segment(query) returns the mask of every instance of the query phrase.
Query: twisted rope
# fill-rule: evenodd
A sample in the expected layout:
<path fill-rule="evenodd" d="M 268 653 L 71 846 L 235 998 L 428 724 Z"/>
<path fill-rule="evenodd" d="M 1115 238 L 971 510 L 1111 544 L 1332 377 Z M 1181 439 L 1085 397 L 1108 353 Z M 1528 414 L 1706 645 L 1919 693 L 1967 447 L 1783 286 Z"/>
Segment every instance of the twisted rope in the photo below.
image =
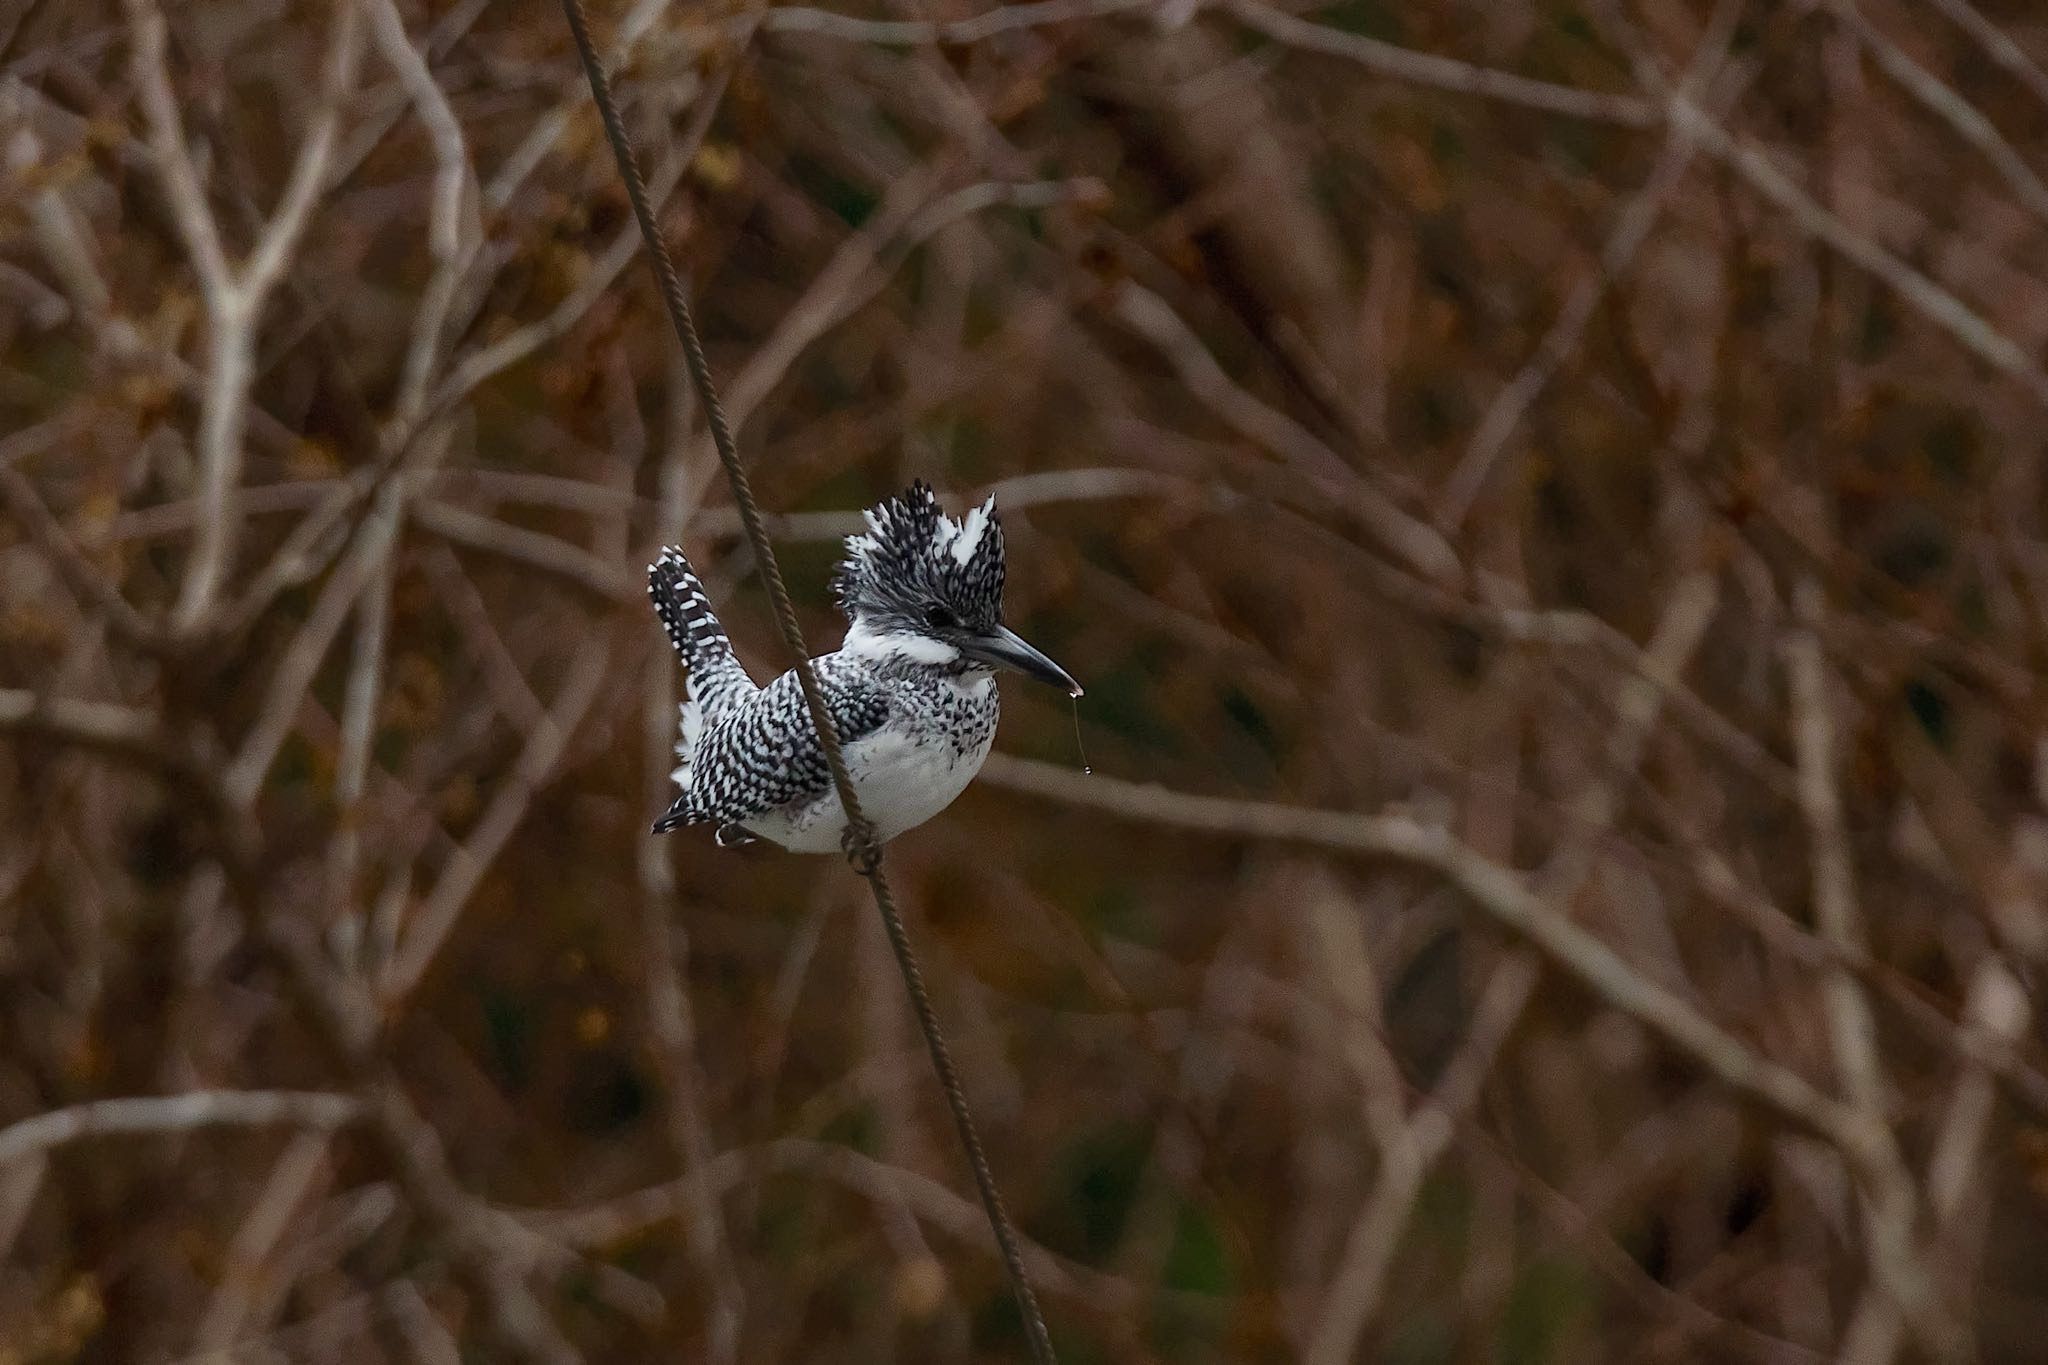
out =
<path fill-rule="evenodd" d="M 1016 1300 L 1037 1365 L 1056 1365 L 1056 1355 L 1027 1275 L 1017 1237 L 985 1155 L 972 1114 L 882 864 L 882 854 L 853 787 L 837 731 L 821 693 L 796 613 L 715 387 L 684 289 L 655 219 L 647 190 L 590 33 L 582 0 L 563 0 L 564 10 L 669 313 L 753 553 L 774 605 L 776 617 L 848 822 L 842 844 L 851 867 L 868 882 L 906 986 Z"/>

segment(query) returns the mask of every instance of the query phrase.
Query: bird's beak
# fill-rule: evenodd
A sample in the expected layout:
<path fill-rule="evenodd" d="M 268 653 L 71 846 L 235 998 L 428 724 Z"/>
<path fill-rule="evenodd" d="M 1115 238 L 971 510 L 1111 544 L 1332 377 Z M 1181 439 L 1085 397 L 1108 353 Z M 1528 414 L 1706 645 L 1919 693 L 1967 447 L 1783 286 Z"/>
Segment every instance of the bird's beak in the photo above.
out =
<path fill-rule="evenodd" d="M 1081 685 L 1053 660 L 1006 627 L 997 626 L 990 634 L 967 637 L 959 646 L 968 657 L 995 666 L 1011 669 L 1034 679 L 1059 687 L 1075 699 L 1084 695 Z"/>

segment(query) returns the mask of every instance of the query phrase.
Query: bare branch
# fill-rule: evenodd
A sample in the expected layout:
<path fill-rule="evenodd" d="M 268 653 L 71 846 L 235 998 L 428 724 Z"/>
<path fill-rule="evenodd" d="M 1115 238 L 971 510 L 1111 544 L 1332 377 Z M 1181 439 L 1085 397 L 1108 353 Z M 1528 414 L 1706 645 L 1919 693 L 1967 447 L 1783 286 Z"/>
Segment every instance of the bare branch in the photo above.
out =
<path fill-rule="evenodd" d="M 2038 218 L 2048 223 L 2048 187 L 1991 122 L 1956 90 L 1940 80 L 1873 25 L 1856 0 L 1827 0 L 1827 5 L 1888 76 L 1986 158 L 2006 182 L 2020 202 Z"/>
<path fill-rule="evenodd" d="M 340 819 L 340 827 L 329 847 L 325 873 L 329 908 L 338 915 L 352 905 L 361 849 L 363 808 L 384 674 L 391 611 L 390 595 L 404 508 L 402 488 L 395 482 L 385 486 L 371 512 L 362 552 L 370 561 L 355 603 L 357 626 L 354 650 L 343 694 L 340 745 L 332 794 Z"/>
<path fill-rule="evenodd" d="M 981 182 L 938 196 L 941 171 L 936 165 L 897 178 L 874 213 L 838 247 L 803 295 L 725 387 L 725 408 L 736 430 L 763 401 L 807 347 L 877 293 L 911 250 L 946 225 L 998 206 L 1034 208 L 1099 196 L 1100 184 L 1089 179 L 1017 183 Z"/>
<path fill-rule="evenodd" d="M 1689 140 L 1671 135 L 1647 182 L 1627 202 L 1605 241 L 1595 269 L 1577 281 L 1531 357 L 1494 399 L 1437 499 L 1438 524 L 1453 528 L 1463 523 L 1499 457 L 1535 401 L 1581 343 L 1585 329 L 1611 286 L 1626 272 L 1669 200 L 1691 167 L 1696 149 Z M 1726 33 L 1705 40 L 1681 87 L 1691 95 L 1711 89 L 1726 49 Z M 1749 77 L 1746 71 L 1714 93 L 1716 107 L 1730 106 Z M 1716 13 L 1722 25 L 1732 24 L 1735 9 L 1724 5 Z"/>
<path fill-rule="evenodd" d="M 717 1192 L 705 1176 L 714 1151 L 694 1005 L 687 985 L 691 941 L 679 902 L 667 843 L 643 836 L 637 851 L 639 928 L 644 954 L 644 989 L 648 1021 L 665 1073 L 667 1134 L 690 1196 L 683 1214 L 692 1259 L 706 1286 L 711 1306 L 710 1354 L 714 1365 L 730 1365 L 739 1352 L 744 1294 L 732 1257 Z M 677 544 L 695 501 L 703 496 L 703 482 L 692 480 L 686 461 L 694 403 L 682 365 L 670 366 L 670 426 L 661 463 L 659 542 Z M 678 725 L 675 671 L 667 649 L 650 652 L 643 701 L 647 810 L 660 810 L 666 805 Z"/>
<path fill-rule="evenodd" d="M 243 443 L 254 363 L 255 337 L 267 296 L 282 274 L 325 183 L 345 95 L 352 85 L 361 48 L 354 3 L 337 5 L 317 106 L 280 201 L 243 268 L 228 266 L 188 152 L 163 63 L 164 22 L 153 0 L 127 0 L 136 34 L 136 70 L 151 128 L 152 142 L 200 276 L 208 317 L 208 347 L 198 445 L 202 514 L 174 615 L 174 629 L 185 636 L 197 633 L 209 620 L 215 599 L 231 569 L 240 520 L 234 501 L 242 473 Z"/>
<path fill-rule="evenodd" d="M 320 1173 L 326 1168 L 330 1144 L 324 1134 L 307 1134 L 298 1136 L 280 1156 L 236 1230 L 227 1250 L 226 1266 L 194 1333 L 194 1347 L 198 1352 L 227 1351 L 240 1336 L 265 1284 L 277 1250 L 296 1212 L 320 1184 Z"/>
<path fill-rule="evenodd" d="M 1581 90 L 1403 48 L 1362 35 L 1318 25 L 1291 16 L 1259 0 L 1221 0 L 1219 8 L 1241 23 L 1286 46 L 1343 58 L 1383 77 L 1405 83 L 1572 117 L 1636 128 L 1651 128 L 1663 120 L 1655 105 L 1635 96 Z"/>
<path fill-rule="evenodd" d="M 361 595 L 380 573 L 396 532 L 396 518 L 378 516 L 364 526 L 354 547 L 323 588 L 305 622 L 293 638 L 273 676 L 262 707 L 224 779 L 231 800 L 239 806 L 253 801 L 279 751 L 291 734 L 301 706 L 326 655 Z"/>
<path fill-rule="evenodd" d="M 945 22 L 869 20 L 805 6 L 778 6 L 767 9 L 759 18 L 760 30 L 771 33 L 809 35 L 858 42 L 910 47 L 930 44 L 960 46 L 984 41 L 1000 34 L 1157 8 L 1160 0 L 1030 0 L 1026 3 L 999 5 L 973 17 Z"/>
<path fill-rule="evenodd" d="M 1933 5 L 1966 32 L 1991 59 L 2025 85 L 2044 103 L 2048 103 L 2048 73 L 2017 44 L 1967 0 L 1932 0 Z"/>
<path fill-rule="evenodd" d="M 1821 937 L 1846 955 L 1863 955 L 1865 943 L 1853 882 L 1853 867 L 1836 786 L 1832 712 L 1819 641 L 1802 627 L 1783 646 L 1791 689 L 1800 799 L 1812 847 L 1814 912 Z M 1859 984 L 1847 970 L 1830 971 L 1826 987 L 1831 1037 L 1848 1102 L 1881 1123 L 1885 1106 L 1874 1026 Z M 1798 590 L 1803 614 L 1810 618 L 1820 611 L 1820 589 L 1809 581 Z"/>
<path fill-rule="evenodd" d="M 561 99 L 537 122 L 516 150 L 504 161 L 483 190 L 484 207 L 494 215 L 508 205 L 519 188 L 555 147 L 571 125 L 572 117 L 582 113 L 587 87 L 579 75 L 572 75 L 561 81 Z M 673 0 L 640 0 L 619 20 L 611 48 L 604 54 L 608 69 L 622 69 L 634 55 L 639 43 L 668 10 Z M 715 91 L 708 96 L 708 103 L 717 103 Z M 717 79 L 722 90 L 723 76 Z"/>
<path fill-rule="evenodd" d="M 451 550 L 432 545 L 422 557 L 422 564 L 456 625 L 470 643 L 497 707 L 522 733 L 543 722 L 546 709 L 527 681 L 475 584 Z"/>
<path fill-rule="evenodd" d="M 149 648 L 156 642 L 156 632 L 126 600 L 104 573 L 84 556 L 26 478 L 8 461 L 0 461 L 0 496 L 69 588 L 87 605 L 100 611 L 111 628 L 121 637 Z"/>
<path fill-rule="evenodd" d="M 190 150 L 177 98 L 172 91 L 166 58 L 167 24 L 155 0 L 123 0 L 130 26 L 131 72 L 142 102 L 152 160 L 203 289 L 209 297 L 224 297 L 234 291 L 234 284 L 217 221 L 208 203 Z"/>
<path fill-rule="evenodd" d="M 1814 916 L 1823 939 L 1848 954 L 1863 953 L 1865 946 L 1835 774 L 1832 711 L 1820 643 L 1804 623 L 1783 645 L 1791 689 L 1801 805 L 1812 844 Z M 1884 1163 L 1884 1177 L 1866 1190 L 1867 1248 L 1874 1280 L 1883 1285 L 1897 1311 L 1916 1318 L 1947 1358 L 1956 1358 L 1955 1328 L 1930 1320 L 1939 1310 L 1912 1248 L 1919 1197 L 1900 1158 Z M 1868 1132 L 1891 1142 L 1873 1018 L 1859 981 L 1846 968 L 1834 967 L 1822 981 L 1831 1044 L 1848 1103 Z M 1881 1311 L 1861 1318 L 1844 1340 L 1843 1359 L 1866 1365 L 1883 1357 L 1882 1339 L 1896 1332 L 1892 1312 Z M 1816 621 L 1824 610 L 1820 588 L 1810 581 L 1800 585 L 1794 601 L 1803 623 Z"/>
<path fill-rule="evenodd" d="M 0 689 L 0 730 L 16 730 L 48 736 L 119 757 L 141 760 L 148 766 L 163 766 L 170 752 L 155 718 L 147 713 L 118 705 L 76 699 L 45 697 L 24 690 Z"/>
<path fill-rule="evenodd" d="M 2020 384 L 2034 399 L 2048 406 L 2048 376 L 2025 352 L 1957 297 L 1877 243 L 1855 231 L 1802 190 L 1758 152 L 1739 143 L 1692 100 L 1673 93 L 1667 103 L 1673 125 L 1727 167 L 1766 200 L 1785 213 L 1800 230 L 1821 241 L 1898 293 L 1912 308 L 1949 333 L 1975 356 Z"/>
<path fill-rule="evenodd" d="M 918 1173 L 880 1162 L 850 1148 L 803 1138 L 783 1138 L 754 1149 L 721 1153 L 708 1164 L 704 1176 L 719 1191 L 735 1188 L 756 1169 L 817 1174 L 839 1182 L 871 1198 L 902 1202 L 964 1244 L 986 1250 L 988 1242 L 983 1216 L 973 1201 Z M 640 1190 L 602 1205 L 569 1212 L 526 1212 L 523 1221 L 550 1236 L 575 1245 L 598 1247 L 628 1238 L 643 1228 L 676 1217 L 691 1194 L 682 1180 Z M 1054 1294 L 1086 1301 L 1116 1313 L 1135 1303 L 1136 1291 L 1125 1281 L 1059 1257 L 1034 1241 L 1024 1240 L 1021 1246 L 1034 1282 Z"/>
<path fill-rule="evenodd" d="M 1159 296 L 1134 283 L 1124 283 L 1115 299 L 1119 317 L 1160 349 L 1174 365 L 1188 389 L 1239 434 L 1273 452 L 1320 485 L 1335 500 L 1354 509 L 1376 537 L 1420 575 L 1440 585 L 1457 584 L 1464 576 L 1456 553 L 1437 530 L 1402 509 L 1305 428 L 1262 402 L 1230 378 L 1189 326 Z"/>
<path fill-rule="evenodd" d="M 1992 1069 L 1978 1065 L 1965 1073 L 1947 1107 L 1946 1117 L 1928 1161 L 1927 1203 L 1940 1231 L 1952 1232 L 1964 1212 L 1995 1102 Z M 2002 962 L 1988 958 L 1971 977 L 1965 1007 L 1966 1027 L 1983 1037 L 1993 1051 L 2008 1047 L 2023 1036 L 2035 1009 L 2025 990 Z"/>
<path fill-rule="evenodd" d="M 95 1101 L 43 1113 L 0 1129 L 0 1167 L 74 1142 L 111 1136 L 183 1134 L 205 1129 L 228 1127 L 293 1127 L 331 1130 L 359 1120 L 361 1107 L 349 1096 L 318 1092 L 268 1091 L 196 1091 L 174 1096 L 125 1098 Z"/>
<path fill-rule="evenodd" d="M 456 850 L 379 981 L 378 995 L 386 1010 L 395 1009 L 424 977 L 489 868 L 525 816 L 534 797 L 557 770 L 571 738 L 604 684 L 611 661 L 611 647 L 593 640 L 580 650 L 546 718 L 529 733 L 513 770 L 501 784 L 468 839 Z"/>
<path fill-rule="evenodd" d="M 1971 1184 L 1995 1101 L 1993 1074 L 1987 1067 L 1972 1067 L 1960 1078 L 1951 1097 L 1928 1164 L 1927 1203 L 1935 1224 L 1936 1240 L 1925 1249 L 1929 1274 L 1935 1273 L 1946 1246 L 1958 1230 L 1967 1191 Z M 1994 1047 L 2008 1044 L 2023 1034 L 2032 1011 L 2025 992 L 2002 963 L 1990 958 L 1972 975 L 1966 1009 L 1968 1029 Z M 1901 1348 L 1902 1313 L 1899 1306 L 1881 1286 L 1872 1285 L 1858 1305 L 1844 1334 L 1844 1358 L 1877 1365 L 1889 1365 Z"/>
<path fill-rule="evenodd" d="M 559 538 L 521 528 L 432 499 L 418 499 L 412 506 L 412 517 L 420 527 L 455 543 L 537 569 L 577 586 L 599 601 L 613 603 L 635 601 L 643 590 L 631 573 Z"/>
<path fill-rule="evenodd" d="M 1514 872 L 1481 857 L 1445 831 L 1400 816 L 1371 816 L 1189 794 L 1097 775 L 1086 778 L 1053 765 L 992 754 L 981 776 L 992 785 L 1134 820 L 1220 836 L 1305 844 L 1360 857 L 1381 859 L 1426 870 L 1440 876 L 1479 909 L 1534 945 L 1555 965 L 1609 1005 L 1636 1020 L 1731 1087 L 1856 1154 L 1868 1154 L 1868 1137 L 1848 1110 L 1800 1076 L 1769 1059 L 1707 1019 L 1696 1008 L 1641 973 L 1530 890 Z"/>
<path fill-rule="evenodd" d="M 353 88 L 362 51 L 358 9 L 355 3 L 340 3 L 335 8 L 314 114 L 302 139 L 289 177 L 273 212 L 235 282 L 235 291 L 244 297 L 246 308 L 255 315 L 282 275 L 307 226 L 312 208 L 324 193 L 345 100 Z"/>
<path fill-rule="evenodd" d="M 1530 1005 L 1541 977 L 1537 957 L 1524 949 L 1509 958 L 1488 979 L 1462 1045 L 1424 1101 L 1382 1148 L 1382 1169 L 1354 1224 L 1328 1290 L 1306 1358 L 1313 1365 L 1338 1365 L 1354 1356 L 1362 1331 L 1380 1302 L 1386 1277 L 1425 1180 L 1445 1152 L 1458 1125 L 1479 1102 L 1490 1067 Z M 1695 570 L 1676 584 L 1645 654 L 1644 671 L 1625 678 L 1615 705 L 1616 727 L 1608 743 L 1609 771 L 1580 794 L 1573 806 L 1580 823 L 1553 854 L 1537 882 L 1550 904 L 1568 907 L 1593 871 L 1593 843 L 1615 823 L 1620 785 L 1639 768 L 1643 747 L 1660 720 L 1666 700 L 1690 665 L 1720 604 L 1716 580 L 1710 573 Z"/>
<path fill-rule="evenodd" d="M 460 124 L 422 54 L 410 41 L 394 0 L 362 0 L 369 10 L 374 38 L 381 55 L 395 70 L 432 141 L 437 166 L 428 240 L 434 268 L 416 312 L 393 421 L 402 429 L 416 421 L 425 402 L 455 292 L 482 230 L 474 218 L 473 174 Z"/>

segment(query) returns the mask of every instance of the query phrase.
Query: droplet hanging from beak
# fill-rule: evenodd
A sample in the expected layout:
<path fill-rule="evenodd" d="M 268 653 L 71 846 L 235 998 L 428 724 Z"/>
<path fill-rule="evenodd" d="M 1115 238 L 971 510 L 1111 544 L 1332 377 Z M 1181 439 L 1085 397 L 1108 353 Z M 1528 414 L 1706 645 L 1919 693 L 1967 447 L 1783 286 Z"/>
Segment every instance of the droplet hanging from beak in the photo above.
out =
<path fill-rule="evenodd" d="M 1079 695 L 1072 695 L 1070 700 L 1077 751 L 1084 775 L 1092 775 L 1092 767 L 1087 761 L 1078 712 Z"/>

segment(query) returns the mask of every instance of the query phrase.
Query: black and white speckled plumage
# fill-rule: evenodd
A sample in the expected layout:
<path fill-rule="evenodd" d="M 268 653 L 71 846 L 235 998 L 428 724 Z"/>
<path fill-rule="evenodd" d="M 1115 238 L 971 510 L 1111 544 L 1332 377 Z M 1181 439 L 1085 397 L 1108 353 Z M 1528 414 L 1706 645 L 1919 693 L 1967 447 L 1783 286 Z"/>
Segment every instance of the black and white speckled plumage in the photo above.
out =
<path fill-rule="evenodd" d="M 813 662 L 866 814 L 881 839 L 890 839 L 948 805 L 982 765 L 996 728 L 999 701 L 985 647 L 991 634 L 1002 634 L 1003 542 L 992 499 L 957 522 L 943 514 L 931 489 L 920 483 L 866 513 L 868 531 L 852 538 L 833 586 L 852 626 L 842 648 Z M 689 675 L 675 775 L 680 793 L 655 830 L 711 822 L 723 841 L 756 834 L 800 852 L 837 849 L 844 815 L 794 671 L 758 688 L 734 654 L 700 583 L 681 554 L 670 548 L 650 568 L 650 596 Z"/>

